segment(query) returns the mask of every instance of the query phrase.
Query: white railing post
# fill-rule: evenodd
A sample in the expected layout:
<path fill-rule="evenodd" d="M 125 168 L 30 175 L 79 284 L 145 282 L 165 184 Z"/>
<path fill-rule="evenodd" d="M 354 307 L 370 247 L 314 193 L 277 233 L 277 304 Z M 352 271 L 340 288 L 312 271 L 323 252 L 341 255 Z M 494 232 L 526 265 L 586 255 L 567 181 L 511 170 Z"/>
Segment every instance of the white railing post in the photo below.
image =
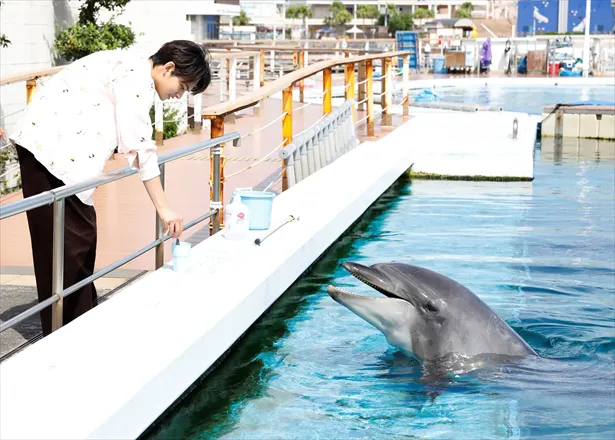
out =
<path fill-rule="evenodd" d="M 260 52 L 257 52 L 254 56 L 254 60 L 253 64 L 254 68 L 253 73 L 253 90 L 256 90 L 260 88 L 261 80 L 261 59 Z M 260 101 L 255 104 L 254 109 L 254 113 L 257 117 L 260 113 Z"/>
<path fill-rule="evenodd" d="M 227 71 L 226 66 L 226 60 L 221 60 L 219 71 L 220 87 L 220 102 L 226 102 L 228 99 Z"/>
<path fill-rule="evenodd" d="M 275 73 L 275 52 L 276 51 L 272 50 L 270 52 L 270 71 L 273 73 Z"/>
<path fill-rule="evenodd" d="M 194 96 L 193 112 L 194 120 L 194 131 L 198 133 L 202 130 L 202 117 L 201 113 L 202 107 L 202 94 L 200 93 L 195 95 Z"/>
<path fill-rule="evenodd" d="M 156 94 L 155 96 L 155 133 L 156 145 L 159 146 L 163 144 L 163 135 L 164 131 L 163 120 L 163 103 Z"/>
<path fill-rule="evenodd" d="M 309 65 L 308 53 L 307 49 L 309 48 L 309 44 L 310 43 L 306 42 L 304 48 L 306 49 L 304 53 L 304 66 L 302 67 L 305 67 Z"/>
<path fill-rule="evenodd" d="M 228 100 L 231 101 L 236 99 L 236 93 L 237 87 L 236 89 L 237 77 L 237 59 L 233 58 L 231 61 L 229 79 L 229 85 L 228 89 L 229 91 L 229 95 Z"/>

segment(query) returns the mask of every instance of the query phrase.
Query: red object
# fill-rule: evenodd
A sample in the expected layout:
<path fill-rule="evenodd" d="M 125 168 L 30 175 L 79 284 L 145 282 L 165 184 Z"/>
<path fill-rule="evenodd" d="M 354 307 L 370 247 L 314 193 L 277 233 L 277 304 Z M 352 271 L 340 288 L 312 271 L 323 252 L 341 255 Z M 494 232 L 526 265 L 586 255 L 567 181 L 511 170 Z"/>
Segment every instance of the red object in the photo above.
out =
<path fill-rule="evenodd" d="M 549 76 L 559 76 L 559 72 L 561 65 L 561 63 L 557 62 L 549 62 L 548 73 Z"/>

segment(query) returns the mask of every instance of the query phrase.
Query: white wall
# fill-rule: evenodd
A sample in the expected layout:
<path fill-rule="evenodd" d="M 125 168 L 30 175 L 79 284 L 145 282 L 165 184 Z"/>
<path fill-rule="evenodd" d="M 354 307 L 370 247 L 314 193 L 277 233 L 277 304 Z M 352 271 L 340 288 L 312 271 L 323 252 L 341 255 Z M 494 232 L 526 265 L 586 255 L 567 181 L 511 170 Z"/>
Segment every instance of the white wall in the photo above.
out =
<path fill-rule="evenodd" d="M 48 68 L 62 63 L 53 53 L 52 47 L 55 40 L 55 26 L 63 26 L 72 24 L 78 14 L 78 6 L 77 2 L 65 0 L 41 1 L 23 0 L 13 0 L 4 2 L 0 8 L 0 33 L 4 33 L 11 41 L 7 48 L 0 48 L 0 77 Z M 26 93 L 24 82 L 0 87 L 0 125 L 8 131 L 15 122 L 18 116 L 6 116 L 24 109 Z"/>

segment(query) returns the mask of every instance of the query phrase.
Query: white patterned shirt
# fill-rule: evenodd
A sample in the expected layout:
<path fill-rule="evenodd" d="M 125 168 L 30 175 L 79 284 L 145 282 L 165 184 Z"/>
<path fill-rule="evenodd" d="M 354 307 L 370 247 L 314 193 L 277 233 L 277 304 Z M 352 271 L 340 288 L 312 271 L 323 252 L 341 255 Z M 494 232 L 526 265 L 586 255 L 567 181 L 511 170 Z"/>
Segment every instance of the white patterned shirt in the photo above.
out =
<path fill-rule="evenodd" d="M 150 118 L 150 109 L 154 102 L 155 91 L 149 59 L 119 49 L 97 52 L 77 60 L 49 79 L 36 94 L 18 123 L 10 140 L 30 151 L 53 175 L 67 184 L 73 184 L 102 174 L 105 164 L 116 148 L 127 157 L 129 166 L 138 170 L 141 180 L 148 180 L 160 175 L 155 143 L 152 139 L 153 128 Z M 87 205 L 93 205 L 91 189 L 77 194 L 80 200 Z"/>

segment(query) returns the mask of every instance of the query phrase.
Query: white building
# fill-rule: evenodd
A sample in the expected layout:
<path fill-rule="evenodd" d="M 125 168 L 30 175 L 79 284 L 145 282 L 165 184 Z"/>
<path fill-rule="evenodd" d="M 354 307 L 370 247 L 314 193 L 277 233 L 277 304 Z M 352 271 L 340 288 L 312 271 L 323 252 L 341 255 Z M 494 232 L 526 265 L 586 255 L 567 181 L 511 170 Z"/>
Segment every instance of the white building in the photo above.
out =
<path fill-rule="evenodd" d="M 324 18 L 330 15 L 329 7 L 333 1 L 321 0 L 241 0 L 241 9 L 245 10 L 253 25 L 257 27 L 257 38 L 283 38 L 283 28 L 302 27 L 302 20 L 298 19 L 294 20 L 285 18 L 285 11 L 288 6 L 297 5 L 306 5 L 311 6 L 313 17 L 305 21 L 310 30 L 324 26 Z M 356 11 L 358 6 L 364 4 L 377 6 L 381 13 L 386 13 L 387 3 L 394 4 L 399 12 L 412 14 L 420 8 L 428 9 L 434 11 L 436 19 L 453 18 L 456 12 L 467 0 L 340 0 L 355 18 L 347 25 L 370 26 L 375 25 L 375 20 L 357 18 Z M 472 18 L 482 20 L 489 19 L 514 21 L 516 17 L 516 0 L 472 0 L 473 7 Z"/>

